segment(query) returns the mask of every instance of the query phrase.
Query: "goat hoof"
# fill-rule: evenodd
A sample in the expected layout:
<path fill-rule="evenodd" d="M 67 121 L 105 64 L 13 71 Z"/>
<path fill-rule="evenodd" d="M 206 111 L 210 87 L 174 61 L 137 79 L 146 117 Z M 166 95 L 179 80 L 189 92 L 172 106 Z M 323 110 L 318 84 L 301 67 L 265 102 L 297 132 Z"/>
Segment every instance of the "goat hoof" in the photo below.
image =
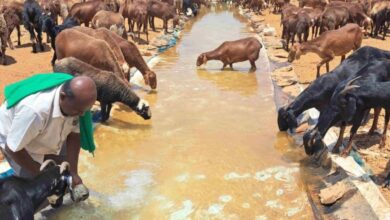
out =
<path fill-rule="evenodd" d="M 340 156 L 345 158 L 345 157 L 349 156 L 349 152 L 350 153 L 348 150 L 344 150 L 344 152 L 343 150 Z"/>
<path fill-rule="evenodd" d="M 388 179 L 386 179 L 383 184 L 383 188 L 390 188 L 390 180 Z"/>
<path fill-rule="evenodd" d="M 334 147 L 332 151 L 332 153 L 337 154 L 341 153 L 340 152 L 340 151 L 339 147 Z"/>

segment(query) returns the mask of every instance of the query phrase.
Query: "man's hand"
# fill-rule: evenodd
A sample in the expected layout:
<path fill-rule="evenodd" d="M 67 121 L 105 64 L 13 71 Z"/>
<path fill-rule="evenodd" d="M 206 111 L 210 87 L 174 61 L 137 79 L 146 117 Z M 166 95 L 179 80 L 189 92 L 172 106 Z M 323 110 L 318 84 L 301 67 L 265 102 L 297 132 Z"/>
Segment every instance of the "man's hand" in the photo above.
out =
<path fill-rule="evenodd" d="M 83 182 L 80 176 L 76 173 L 71 173 L 72 179 L 72 188 L 76 186 L 77 185 L 82 184 Z"/>

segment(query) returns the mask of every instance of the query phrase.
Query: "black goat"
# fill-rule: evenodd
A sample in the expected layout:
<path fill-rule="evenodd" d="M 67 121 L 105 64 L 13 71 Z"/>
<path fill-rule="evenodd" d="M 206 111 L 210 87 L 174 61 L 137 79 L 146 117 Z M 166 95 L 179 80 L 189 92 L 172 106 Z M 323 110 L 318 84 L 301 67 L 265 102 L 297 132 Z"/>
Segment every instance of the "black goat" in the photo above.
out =
<path fill-rule="evenodd" d="M 298 127 L 296 116 L 297 117 L 306 110 L 311 108 L 315 108 L 321 112 L 328 104 L 335 89 L 340 82 L 354 75 L 373 59 L 385 58 L 390 59 L 390 52 L 378 49 L 373 47 L 365 46 L 355 51 L 338 66 L 327 74 L 321 76 L 315 80 L 291 103 L 286 107 L 280 108 L 278 112 L 278 125 L 280 130 L 284 131 Z"/>
<path fill-rule="evenodd" d="M 2 219 L 12 220 L 13 219 L 24 219 L 22 220 L 34 219 L 34 214 L 47 198 L 52 207 L 58 207 L 62 204 L 65 191 L 72 185 L 69 169 L 69 165 L 67 162 L 63 162 L 60 166 L 56 166 L 54 160 L 46 160 L 41 166 L 41 173 L 32 180 L 13 176 L 2 180 L 0 180 L 0 215 Z"/>
<path fill-rule="evenodd" d="M 120 102 L 128 106 L 144 119 L 151 119 L 151 113 L 149 105 L 145 100 L 139 98 L 137 94 L 133 92 L 130 86 L 112 72 L 100 70 L 84 62 L 73 57 L 68 57 L 57 61 L 54 67 L 54 72 L 62 72 L 69 73 L 73 75 L 85 75 L 91 77 L 94 81 L 96 85 L 97 89 L 97 100 L 101 103 L 102 123 L 109 119 L 111 109 L 114 102 Z"/>
<path fill-rule="evenodd" d="M 32 43 L 33 50 L 33 54 L 37 52 L 36 46 L 37 42 L 39 46 L 41 51 L 45 51 L 42 42 L 42 19 L 43 12 L 41 8 L 38 3 L 34 0 L 26 0 L 24 4 L 23 13 L 22 15 L 23 21 L 24 26 L 26 29 L 30 34 L 30 39 Z M 36 35 L 34 31 L 34 30 L 34 28 L 37 33 Z"/>
<path fill-rule="evenodd" d="M 50 37 L 51 41 L 51 46 L 54 51 L 53 57 L 51 62 L 53 66 L 56 59 L 57 59 L 55 49 L 55 39 L 58 34 L 62 31 L 66 29 L 71 28 L 75 26 L 79 26 L 80 24 L 78 20 L 74 18 L 70 17 L 65 20 L 62 25 L 56 25 L 54 20 L 49 14 L 47 15 L 43 15 L 42 18 L 42 31 L 47 33 Z"/>
<path fill-rule="evenodd" d="M 363 118 L 363 114 L 367 109 L 374 108 L 385 108 L 385 120 L 383 133 L 380 144 L 380 147 L 384 147 L 386 142 L 386 136 L 388 124 L 390 116 L 390 82 L 373 82 L 364 78 L 355 78 L 349 82 L 336 98 L 338 99 L 338 106 L 340 110 L 343 120 L 352 120 L 352 125 L 350 137 L 348 144 L 342 154 L 344 156 L 348 155 L 352 147 L 352 141 L 360 125 Z M 390 72 L 390 67 L 387 71 Z"/>
<path fill-rule="evenodd" d="M 351 140 L 357 129 L 359 127 L 364 115 L 368 114 L 370 108 L 376 108 L 374 121 L 371 130 L 370 128 L 370 133 L 375 132 L 377 120 L 380 110 L 380 106 L 374 106 L 363 109 L 356 114 L 353 112 L 346 113 L 346 109 L 343 109 L 348 107 L 340 104 L 340 98 L 345 92 L 344 88 L 353 77 L 362 77 L 358 81 L 359 85 L 364 83 L 368 86 L 375 85 L 381 82 L 390 81 L 390 61 L 384 60 L 373 60 L 355 75 L 340 83 L 335 90 L 329 104 L 320 115 L 317 125 L 313 130 L 306 132 L 303 138 L 304 142 L 305 150 L 308 155 L 311 155 L 319 151 L 324 148 L 324 144 L 322 140 L 329 128 L 339 122 L 342 122 L 339 138 L 334 148 L 334 152 L 338 152 L 338 148 L 342 143 L 343 135 L 346 124 L 352 122 L 353 126 L 351 130 Z M 356 106 L 349 106 L 351 109 Z"/>

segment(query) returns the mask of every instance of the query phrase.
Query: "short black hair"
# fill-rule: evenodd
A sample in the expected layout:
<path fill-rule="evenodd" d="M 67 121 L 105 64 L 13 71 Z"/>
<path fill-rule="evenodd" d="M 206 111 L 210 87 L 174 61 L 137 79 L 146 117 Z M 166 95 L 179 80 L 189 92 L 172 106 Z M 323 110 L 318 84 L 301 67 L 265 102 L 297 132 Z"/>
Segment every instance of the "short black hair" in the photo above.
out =
<path fill-rule="evenodd" d="M 65 82 L 62 87 L 62 91 L 65 93 L 66 97 L 70 98 L 74 98 L 75 96 L 71 88 L 71 81 L 73 80 L 69 80 Z"/>

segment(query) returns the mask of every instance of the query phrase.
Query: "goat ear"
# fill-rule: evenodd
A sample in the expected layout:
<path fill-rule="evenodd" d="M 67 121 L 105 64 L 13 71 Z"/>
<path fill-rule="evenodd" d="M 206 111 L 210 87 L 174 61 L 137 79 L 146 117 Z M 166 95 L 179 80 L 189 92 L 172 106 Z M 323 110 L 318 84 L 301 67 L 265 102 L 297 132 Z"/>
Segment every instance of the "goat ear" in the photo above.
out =
<path fill-rule="evenodd" d="M 69 171 L 70 169 L 70 164 L 69 163 L 65 161 L 66 162 L 62 162 L 60 166 L 60 174 L 61 174 L 66 171 Z"/>
<path fill-rule="evenodd" d="M 52 160 L 50 159 L 45 161 L 41 164 L 40 171 L 42 171 L 48 167 L 50 167 L 50 165 L 52 166 L 56 166 L 56 164 L 54 160 Z"/>

